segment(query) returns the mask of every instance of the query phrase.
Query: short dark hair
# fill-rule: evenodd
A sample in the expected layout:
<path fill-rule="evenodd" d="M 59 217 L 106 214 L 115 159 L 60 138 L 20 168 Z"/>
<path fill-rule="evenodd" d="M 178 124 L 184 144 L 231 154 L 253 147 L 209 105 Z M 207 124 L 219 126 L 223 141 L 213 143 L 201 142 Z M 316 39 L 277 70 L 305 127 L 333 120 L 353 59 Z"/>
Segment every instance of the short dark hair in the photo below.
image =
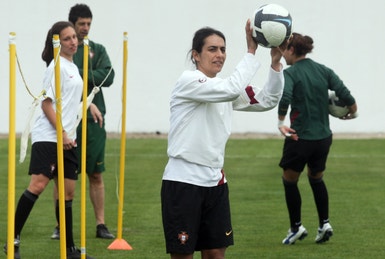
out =
<path fill-rule="evenodd" d="M 74 28 L 74 26 L 71 22 L 65 21 L 59 21 L 54 24 L 48 32 L 46 37 L 45 46 L 42 53 L 42 58 L 44 62 L 45 60 L 47 67 L 48 67 L 50 63 L 53 59 L 54 58 L 53 47 L 53 35 L 57 34 L 60 35 L 61 31 L 69 27 Z"/>
<path fill-rule="evenodd" d="M 68 20 L 74 24 L 75 24 L 79 17 L 80 18 L 91 18 L 92 20 L 92 13 L 88 5 L 84 4 L 75 4 L 70 10 Z"/>
<path fill-rule="evenodd" d="M 202 51 L 203 46 L 205 43 L 205 39 L 210 36 L 212 35 L 216 35 L 222 38 L 226 44 L 226 40 L 225 37 L 223 33 L 217 30 L 210 27 L 204 27 L 195 32 L 195 34 L 192 43 L 192 49 L 190 50 L 191 54 L 191 60 L 195 65 L 195 60 L 193 59 L 192 52 L 194 49 L 197 53 L 201 53 Z"/>

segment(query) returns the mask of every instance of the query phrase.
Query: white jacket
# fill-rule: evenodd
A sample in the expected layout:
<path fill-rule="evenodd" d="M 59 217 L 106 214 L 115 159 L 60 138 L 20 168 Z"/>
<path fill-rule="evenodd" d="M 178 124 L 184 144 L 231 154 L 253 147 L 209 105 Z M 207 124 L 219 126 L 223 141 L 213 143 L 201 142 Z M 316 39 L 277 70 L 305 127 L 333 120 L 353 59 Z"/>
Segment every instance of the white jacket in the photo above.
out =
<path fill-rule="evenodd" d="M 206 186 L 214 185 L 222 177 L 221 172 L 224 161 L 225 146 L 231 131 L 232 110 L 251 111 L 265 111 L 274 108 L 278 103 L 282 94 L 284 81 L 282 72 L 276 72 L 271 68 L 266 83 L 263 89 L 248 86 L 260 65 L 253 54 L 246 54 L 230 77 L 225 79 L 206 77 L 200 70 L 190 71 L 185 71 L 178 80 L 172 93 L 170 105 L 170 130 L 168 138 L 168 155 L 170 159 L 162 179 L 184 182 Z M 189 165 L 213 169 L 215 176 L 198 176 L 196 168 L 188 171 Z M 180 163 L 187 163 L 187 168 L 183 167 L 182 172 Z M 212 180 L 212 183 L 205 183 Z M 173 166 L 176 162 L 177 166 Z"/>

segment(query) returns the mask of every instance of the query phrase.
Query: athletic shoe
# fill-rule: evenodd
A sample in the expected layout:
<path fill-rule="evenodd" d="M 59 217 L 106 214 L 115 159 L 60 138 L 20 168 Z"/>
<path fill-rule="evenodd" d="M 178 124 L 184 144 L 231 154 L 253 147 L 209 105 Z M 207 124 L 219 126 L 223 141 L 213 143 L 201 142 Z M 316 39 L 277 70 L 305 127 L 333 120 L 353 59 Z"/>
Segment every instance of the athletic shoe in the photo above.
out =
<path fill-rule="evenodd" d="M 75 247 L 70 247 L 72 248 L 67 248 L 67 259 L 81 259 L 81 253 L 80 249 L 78 249 Z M 94 259 L 94 258 L 87 255 L 86 254 L 86 259 Z"/>
<path fill-rule="evenodd" d="M 328 241 L 329 239 L 333 234 L 333 230 L 330 224 L 329 223 L 325 223 L 322 228 L 318 228 L 318 231 L 315 240 L 316 243 L 322 243 Z"/>
<path fill-rule="evenodd" d="M 56 226 L 52 235 L 51 234 L 51 239 L 58 240 L 60 240 L 60 231 L 59 226 Z"/>
<path fill-rule="evenodd" d="M 22 258 L 20 256 L 20 248 L 19 250 L 20 243 L 20 239 L 16 239 L 18 238 L 14 239 L 14 259 L 18 259 Z M 4 252 L 7 256 L 7 242 L 4 246 Z"/>
<path fill-rule="evenodd" d="M 112 234 L 111 234 L 106 226 L 107 225 L 102 224 L 98 224 L 100 225 L 97 225 L 96 230 L 96 237 L 98 238 L 109 239 L 113 239 L 116 237 Z"/>
<path fill-rule="evenodd" d="M 297 240 L 301 240 L 305 238 L 308 234 L 307 230 L 301 225 L 297 231 L 295 232 L 294 232 L 290 229 L 289 228 L 288 233 L 285 239 L 283 239 L 282 243 L 287 245 L 294 244 Z"/>

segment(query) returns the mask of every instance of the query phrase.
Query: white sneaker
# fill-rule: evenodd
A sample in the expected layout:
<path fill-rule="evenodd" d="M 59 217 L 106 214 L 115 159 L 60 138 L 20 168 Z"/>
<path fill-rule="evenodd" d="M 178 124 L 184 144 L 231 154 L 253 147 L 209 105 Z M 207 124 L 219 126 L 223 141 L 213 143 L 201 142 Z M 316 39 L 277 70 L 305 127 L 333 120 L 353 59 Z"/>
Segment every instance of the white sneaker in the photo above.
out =
<path fill-rule="evenodd" d="M 56 226 L 54 230 L 52 236 L 51 234 L 51 239 L 60 240 L 60 230 L 58 226 Z"/>
<path fill-rule="evenodd" d="M 294 232 L 293 233 L 291 229 L 288 230 L 288 233 L 285 239 L 283 239 L 282 244 L 291 245 L 289 244 L 293 244 L 297 241 L 295 240 L 301 240 L 305 238 L 308 234 L 307 230 L 301 225 L 298 230 L 299 231 Z"/>
<path fill-rule="evenodd" d="M 333 230 L 330 224 L 329 223 L 325 223 L 322 228 L 318 228 L 318 231 L 315 240 L 316 243 L 322 243 L 328 241 L 329 239 L 333 234 Z"/>

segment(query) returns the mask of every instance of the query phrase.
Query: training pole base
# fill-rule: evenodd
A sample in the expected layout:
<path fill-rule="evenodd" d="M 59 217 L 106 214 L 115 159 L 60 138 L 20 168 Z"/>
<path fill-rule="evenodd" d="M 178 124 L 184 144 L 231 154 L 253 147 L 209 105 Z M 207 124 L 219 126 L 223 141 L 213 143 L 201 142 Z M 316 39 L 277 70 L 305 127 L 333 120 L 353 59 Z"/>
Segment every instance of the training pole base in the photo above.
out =
<path fill-rule="evenodd" d="M 115 239 L 108 247 L 108 249 L 113 250 L 132 250 L 133 248 L 123 239 Z"/>

